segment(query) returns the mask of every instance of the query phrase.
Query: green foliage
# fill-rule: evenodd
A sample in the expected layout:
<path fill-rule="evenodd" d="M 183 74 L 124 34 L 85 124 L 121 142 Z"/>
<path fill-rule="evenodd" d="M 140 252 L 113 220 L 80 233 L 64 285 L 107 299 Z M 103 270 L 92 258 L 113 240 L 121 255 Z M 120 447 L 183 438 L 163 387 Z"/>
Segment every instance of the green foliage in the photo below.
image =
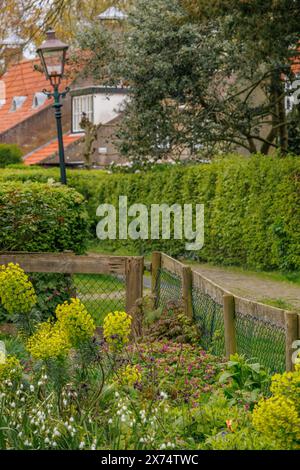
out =
<path fill-rule="evenodd" d="M 0 144 L 0 168 L 3 168 L 9 165 L 14 164 L 21 164 L 22 162 L 22 152 L 20 148 L 16 145 L 12 144 Z"/>
<path fill-rule="evenodd" d="M 298 55 L 299 19 L 299 4 L 290 0 L 247 1 L 225 0 L 135 0 L 129 9 L 126 25 L 126 34 L 116 40 L 115 30 L 108 38 L 102 31 L 101 25 L 89 27 L 78 37 L 82 47 L 89 45 L 90 59 L 88 69 L 98 79 L 102 72 L 114 83 L 121 77 L 123 82 L 131 85 L 131 98 L 126 105 L 123 122 L 119 134 L 121 152 L 136 162 L 167 157 L 176 158 L 188 148 L 195 158 L 203 158 L 203 152 L 210 155 L 242 147 L 251 154 L 259 151 L 269 155 L 274 148 L 280 149 L 284 155 L 288 149 L 287 137 L 290 121 L 285 109 L 284 98 L 286 92 L 281 76 L 286 75 L 293 81 L 295 77 L 291 70 L 291 57 Z"/>
<path fill-rule="evenodd" d="M 200 333 L 194 321 L 185 314 L 182 307 L 174 305 L 174 302 L 170 302 L 171 305 L 167 305 L 163 310 L 159 308 L 156 310 L 148 306 L 146 301 L 144 300 L 142 307 L 144 328 L 143 337 L 148 341 L 168 339 L 181 343 L 199 344 L 201 341 Z"/>
<path fill-rule="evenodd" d="M 29 276 L 35 290 L 37 297 L 37 308 L 41 315 L 41 319 L 44 321 L 50 318 L 54 318 L 54 313 L 58 305 L 61 304 L 70 299 L 70 298 L 74 292 L 74 285 L 71 276 L 66 274 L 50 273 L 31 273 Z"/>
<path fill-rule="evenodd" d="M 228 265 L 233 264 L 249 268 L 270 270 L 274 269 L 289 270 L 299 270 L 300 266 L 300 188 L 300 158 L 290 156 L 283 159 L 258 155 L 248 159 L 232 155 L 208 164 L 168 167 L 161 170 L 156 170 L 134 174 L 110 174 L 100 171 L 78 171 L 69 173 L 69 184 L 86 198 L 88 211 L 95 236 L 95 226 L 99 220 L 96 216 L 96 209 L 100 203 L 111 203 L 118 207 L 118 196 L 128 195 L 128 205 L 138 202 L 145 204 L 149 209 L 152 204 L 192 203 L 205 205 L 205 243 L 201 252 L 191 252 L 187 254 L 199 260 Z M 176 256 L 186 254 L 184 240 L 174 240 L 133 240 L 99 241 L 99 247 L 124 250 L 144 254 L 156 250 L 163 251 Z M 45 182 L 50 178 L 59 179 L 59 171 L 49 170 L 16 171 L 4 170 L 0 174 L 0 180 L 38 181 Z M 84 238 L 78 227 L 77 237 Z M 43 239 L 47 239 L 48 234 L 43 233 Z"/>
<path fill-rule="evenodd" d="M 7 251 L 41 251 L 48 252 L 70 250 L 80 253 L 84 252 L 88 225 L 83 197 L 74 190 L 70 188 L 52 184 L 44 184 L 32 183 L 24 184 L 16 182 L 2 184 L 0 190 L 0 229 L 1 235 L 0 250 Z"/>
<path fill-rule="evenodd" d="M 224 371 L 219 378 L 220 383 L 225 385 L 224 392 L 227 397 L 232 400 L 233 403 L 239 402 L 240 403 L 244 403 L 251 406 L 252 404 L 256 403 L 264 388 L 269 382 L 269 376 L 263 367 L 258 363 L 254 363 L 244 357 L 237 354 L 231 356 Z"/>

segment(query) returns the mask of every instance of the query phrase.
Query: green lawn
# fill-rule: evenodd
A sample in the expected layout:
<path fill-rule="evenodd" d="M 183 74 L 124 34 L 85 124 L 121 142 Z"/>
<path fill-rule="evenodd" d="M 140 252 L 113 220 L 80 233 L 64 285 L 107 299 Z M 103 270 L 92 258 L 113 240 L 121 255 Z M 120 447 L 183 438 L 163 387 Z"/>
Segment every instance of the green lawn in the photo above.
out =
<path fill-rule="evenodd" d="M 111 299 L 107 298 L 102 300 L 82 300 L 85 306 L 93 318 L 97 326 L 101 326 L 106 315 L 113 311 L 125 311 L 125 298 L 119 299 Z"/>
<path fill-rule="evenodd" d="M 110 275 L 86 274 L 81 274 L 77 275 L 74 275 L 73 280 L 76 291 L 76 296 L 80 298 L 95 321 L 98 326 L 102 324 L 103 320 L 107 313 L 117 310 L 124 310 L 126 301 L 125 296 L 125 284 L 124 280 L 118 277 Z"/>

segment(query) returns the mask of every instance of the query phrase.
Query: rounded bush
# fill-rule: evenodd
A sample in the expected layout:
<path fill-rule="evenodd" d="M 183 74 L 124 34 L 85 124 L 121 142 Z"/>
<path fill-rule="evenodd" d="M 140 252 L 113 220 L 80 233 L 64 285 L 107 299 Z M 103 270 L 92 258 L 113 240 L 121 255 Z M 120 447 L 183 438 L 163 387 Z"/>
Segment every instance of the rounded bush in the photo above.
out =
<path fill-rule="evenodd" d="M 88 231 L 88 220 L 83 196 L 71 188 L 55 184 L 9 182 L 0 185 L 0 251 L 56 252 L 69 250 L 79 253 L 84 253 Z"/>
<path fill-rule="evenodd" d="M 22 163 L 22 152 L 20 148 L 16 145 L 12 144 L 0 144 L 0 168 L 3 168 L 7 166 L 7 165 L 18 164 Z"/>

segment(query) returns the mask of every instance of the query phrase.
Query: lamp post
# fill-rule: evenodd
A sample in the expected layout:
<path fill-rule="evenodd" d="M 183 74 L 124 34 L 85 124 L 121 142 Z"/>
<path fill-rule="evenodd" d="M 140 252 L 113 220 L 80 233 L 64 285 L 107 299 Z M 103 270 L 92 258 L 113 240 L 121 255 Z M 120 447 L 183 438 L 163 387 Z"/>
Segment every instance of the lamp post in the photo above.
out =
<path fill-rule="evenodd" d="M 59 152 L 59 157 L 61 180 L 61 184 L 67 184 L 64 149 L 63 139 L 62 124 L 61 120 L 62 116 L 61 107 L 62 109 L 61 98 L 65 97 L 69 90 L 67 87 L 63 92 L 60 92 L 59 87 L 63 78 L 66 59 L 66 54 L 69 46 L 57 39 L 54 31 L 51 30 L 46 33 L 47 38 L 37 50 L 47 80 L 49 80 L 54 92 L 50 92 L 44 89 L 43 91 L 48 97 L 54 99 L 54 103 L 53 107 L 55 111 L 55 115 L 56 119 L 58 140 Z"/>

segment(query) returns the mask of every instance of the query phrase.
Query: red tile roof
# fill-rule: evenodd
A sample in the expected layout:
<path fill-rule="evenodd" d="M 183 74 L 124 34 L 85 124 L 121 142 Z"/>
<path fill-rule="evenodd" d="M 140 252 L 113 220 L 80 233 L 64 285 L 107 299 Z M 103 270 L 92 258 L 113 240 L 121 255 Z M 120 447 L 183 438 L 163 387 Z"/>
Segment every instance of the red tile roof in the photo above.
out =
<path fill-rule="evenodd" d="M 47 158 L 53 155 L 58 152 L 58 139 L 51 141 L 45 145 L 34 151 L 24 157 L 24 164 L 30 166 L 28 165 L 33 165 L 38 164 Z M 74 142 L 78 141 L 82 138 L 82 134 L 65 134 L 63 137 L 64 145 L 65 149 Z"/>
<path fill-rule="evenodd" d="M 34 70 L 34 65 L 41 65 L 38 59 L 31 59 L 12 65 L 0 79 L 5 85 L 5 104 L 0 107 L 0 134 L 20 123 L 44 108 L 51 105 L 52 100 L 46 100 L 44 104 L 36 108 L 33 108 L 33 99 L 36 93 L 41 92 L 44 88 L 49 89 L 49 83 L 41 72 Z M 20 96 L 26 96 L 26 100 L 20 108 L 13 112 L 11 110 L 13 98 Z M 62 87 L 66 86 L 66 80 L 63 81 Z"/>

